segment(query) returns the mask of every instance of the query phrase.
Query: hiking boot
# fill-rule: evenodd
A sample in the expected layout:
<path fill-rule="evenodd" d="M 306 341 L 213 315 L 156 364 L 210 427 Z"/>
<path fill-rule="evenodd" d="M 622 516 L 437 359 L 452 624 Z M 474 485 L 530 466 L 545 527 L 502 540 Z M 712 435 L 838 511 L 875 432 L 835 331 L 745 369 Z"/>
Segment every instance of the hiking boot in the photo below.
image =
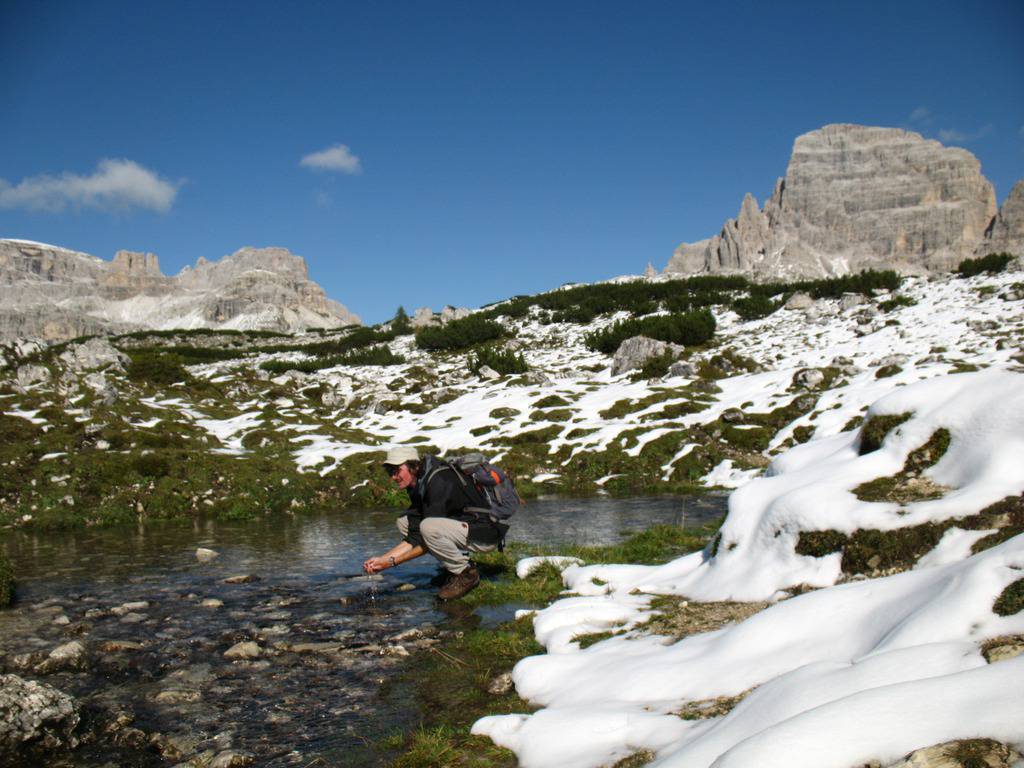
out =
<path fill-rule="evenodd" d="M 464 596 L 478 585 L 480 581 L 479 573 L 473 564 L 460 573 L 452 575 L 442 588 L 438 591 L 438 597 L 443 600 L 452 600 L 460 598 Z"/>

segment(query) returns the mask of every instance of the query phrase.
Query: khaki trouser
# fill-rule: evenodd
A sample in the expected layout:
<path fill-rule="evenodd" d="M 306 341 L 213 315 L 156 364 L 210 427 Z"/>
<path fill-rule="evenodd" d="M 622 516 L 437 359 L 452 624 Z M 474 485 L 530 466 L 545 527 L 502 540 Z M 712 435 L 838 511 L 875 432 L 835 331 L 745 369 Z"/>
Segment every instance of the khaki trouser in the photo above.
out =
<path fill-rule="evenodd" d="M 420 532 L 428 551 L 439 560 L 445 570 L 456 575 L 464 571 L 469 565 L 468 552 L 482 552 L 494 550 L 495 544 L 484 544 L 468 541 L 468 524 L 451 518 L 429 517 L 420 521 Z M 402 515 L 396 522 L 403 539 L 408 535 L 408 517 Z"/>

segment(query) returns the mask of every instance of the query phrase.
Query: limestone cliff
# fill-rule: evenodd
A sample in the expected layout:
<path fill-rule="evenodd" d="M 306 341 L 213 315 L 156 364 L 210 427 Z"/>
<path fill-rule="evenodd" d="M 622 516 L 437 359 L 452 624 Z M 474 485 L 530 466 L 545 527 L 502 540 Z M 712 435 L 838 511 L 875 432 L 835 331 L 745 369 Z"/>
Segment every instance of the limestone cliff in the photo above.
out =
<path fill-rule="evenodd" d="M 244 248 L 213 263 L 200 258 L 196 265 L 172 277 L 162 275 L 156 255 L 119 250 L 111 262 L 60 247 L 18 240 L 0 240 L 0 338 L 24 337 L 56 340 L 89 334 L 153 328 L 192 328 L 199 327 L 293 331 L 311 327 L 336 327 L 360 321 L 342 305 L 327 298 L 320 286 L 309 280 L 305 260 L 282 248 Z"/>
<path fill-rule="evenodd" d="M 785 177 L 779 180 L 762 210 L 748 193 L 736 219 L 729 219 L 718 234 L 702 242 L 680 244 L 666 267 L 666 273 L 746 273 L 758 278 L 822 277 L 870 268 L 895 269 L 905 273 L 926 273 L 949 270 L 968 257 L 995 249 L 1020 253 L 1024 246 L 1024 187 L 1019 183 L 997 217 L 995 193 L 972 153 L 900 129 L 844 125 L 829 125 L 796 138 Z"/>

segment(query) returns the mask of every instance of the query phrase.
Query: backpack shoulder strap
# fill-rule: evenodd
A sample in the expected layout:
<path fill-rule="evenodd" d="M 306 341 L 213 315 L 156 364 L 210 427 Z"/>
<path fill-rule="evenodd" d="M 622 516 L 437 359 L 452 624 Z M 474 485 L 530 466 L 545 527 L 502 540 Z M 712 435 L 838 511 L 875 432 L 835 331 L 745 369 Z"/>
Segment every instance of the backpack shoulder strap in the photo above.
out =
<path fill-rule="evenodd" d="M 423 488 L 426 489 L 432 479 L 440 472 L 447 470 L 452 470 L 464 486 L 467 481 L 462 477 L 462 473 L 458 471 L 449 463 L 438 457 L 429 456 L 425 461 L 425 472 L 423 482 Z"/>

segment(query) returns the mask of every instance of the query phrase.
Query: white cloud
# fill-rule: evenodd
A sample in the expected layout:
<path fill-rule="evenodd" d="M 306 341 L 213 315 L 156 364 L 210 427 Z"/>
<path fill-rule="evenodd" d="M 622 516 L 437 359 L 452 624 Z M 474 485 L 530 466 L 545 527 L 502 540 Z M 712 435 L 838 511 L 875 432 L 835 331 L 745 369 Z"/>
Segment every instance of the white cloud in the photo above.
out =
<path fill-rule="evenodd" d="M 913 123 L 927 123 L 931 121 L 931 114 L 929 109 L 924 106 L 919 106 L 912 111 L 908 119 L 908 122 Z"/>
<path fill-rule="evenodd" d="M 137 207 L 165 213 L 170 209 L 182 182 L 174 183 L 160 177 L 152 171 L 130 160 L 124 159 L 104 159 L 99 162 L 95 172 L 87 177 L 68 172 L 58 176 L 41 175 L 25 178 L 15 186 L 0 178 L 0 208 L 22 208 L 30 210 L 59 211 L 69 205 L 111 210 L 121 210 Z"/>
<path fill-rule="evenodd" d="M 300 162 L 301 166 L 308 167 L 316 170 L 335 171 L 354 175 L 362 172 L 360 160 L 357 156 L 353 155 L 349 147 L 343 144 L 339 144 L 317 152 L 312 153 L 303 157 Z"/>
<path fill-rule="evenodd" d="M 945 143 L 967 143 L 981 138 L 991 133 L 993 126 L 988 124 L 972 132 L 965 132 L 954 129 L 939 129 L 938 136 L 940 140 Z"/>

